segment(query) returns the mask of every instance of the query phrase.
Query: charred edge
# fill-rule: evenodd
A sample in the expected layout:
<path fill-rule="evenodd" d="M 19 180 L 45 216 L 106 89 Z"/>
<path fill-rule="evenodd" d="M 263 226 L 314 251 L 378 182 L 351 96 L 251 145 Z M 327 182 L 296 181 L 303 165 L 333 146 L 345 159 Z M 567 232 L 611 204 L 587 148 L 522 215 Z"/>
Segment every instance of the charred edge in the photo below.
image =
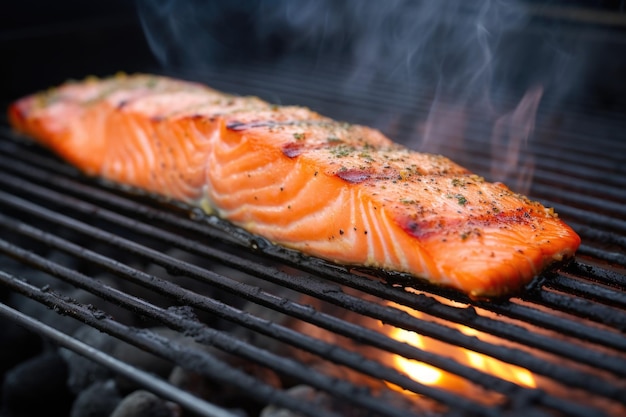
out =
<path fill-rule="evenodd" d="M 461 232 L 460 236 L 464 241 L 470 234 L 479 235 L 483 228 L 505 228 L 515 224 L 522 225 L 533 228 L 533 209 L 517 208 L 517 209 L 492 215 L 478 216 L 470 216 L 469 220 L 463 220 L 445 221 L 441 220 L 417 222 L 412 217 L 407 217 L 399 223 L 400 227 L 407 233 L 412 236 L 421 239 L 428 237 L 435 234 L 442 235 L 448 235 Z"/>
<path fill-rule="evenodd" d="M 188 120 L 190 120 L 196 122 L 212 123 L 216 122 L 217 119 L 218 121 L 219 116 L 211 116 L 200 114 L 194 114 L 184 117 Z M 167 119 L 167 116 L 163 117 Z"/>
<path fill-rule="evenodd" d="M 217 118 L 214 116 L 209 116 L 201 114 L 195 114 L 187 116 L 187 120 L 198 123 L 214 123 Z"/>
<path fill-rule="evenodd" d="M 263 127 L 267 127 L 308 125 L 320 125 L 333 124 L 326 121 L 308 120 L 290 120 L 282 121 L 268 120 L 266 121 L 245 122 L 237 121 L 232 121 L 227 123 L 226 126 L 227 129 L 235 131 L 241 131 L 249 129 Z"/>
<path fill-rule="evenodd" d="M 303 151 L 303 146 L 300 144 L 294 142 L 290 142 L 283 145 L 281 149 L 284 155 L 290 158 L 294 158 L 300 155 Z"/>
<path fill-rule="evenodd" d="M 432 236 L 442 236 L 445 240 L 445 236 L 456 233 L 455 227 L 460 226 L 460 222 L 452 224 L 446 223 L 440 220 L 438 221 L 429 221 L 417 222 L 410 218 L 406 218 L 405 220 L 399 223 L 400 227 L 409 235 L 418 239 L 425 239 Z"/>
<path fill-rule="evenodd" d="M 371 172 L 366 170 L 351 169 L 342 170 L 338 171 L 335 175 L 345 181 L 351 183 L 356 184 L 361 183 L 371 178 Z"/>
<path fill-rule="evenodd" d="M 506 225 L 515 224 L 528 225 L 532 223 L 533 219 L 533 209 L 529 208 L 519 207 L 514 210 L 510 211 L 500 212 L 491 218 L 485 217 L 487 218 L 482 219 L 485 225 L 489 224 Z"/>
<path fill-rule="evenodd" d="M 227 122 L 226 128 L 233 131 L 242 131 L 254 128 L 261 127 L 271 127 L 277 125 L 277 123 L 272 121 L 254 122 L 246 123 L 238 121 Z"/>
<path fill-rule="evenodd" d="M 429 234 L 428 230 L 424 226 L 413 220 L 407 219 L 401 224 L 402 229 L 407 233 L 412 236 L 418 238 L 422 238 Z"/>

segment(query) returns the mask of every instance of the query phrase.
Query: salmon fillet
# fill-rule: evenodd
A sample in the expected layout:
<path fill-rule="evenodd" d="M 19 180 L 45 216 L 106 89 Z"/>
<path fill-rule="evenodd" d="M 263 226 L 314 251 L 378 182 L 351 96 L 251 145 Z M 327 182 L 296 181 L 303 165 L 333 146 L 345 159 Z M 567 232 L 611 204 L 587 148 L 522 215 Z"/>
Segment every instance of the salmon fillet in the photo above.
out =
<path fill-rule="evenodd" d="M 375 129 L 338 122 L 303 107 L 275 106 L 254 97 L 239 97 L 222 93 L 195 83 L 142 74 L 129 76 L 119 75 L 105 79 L 88 78 L 20 99 L 9 107 L 9 118 L 15 129 L 35 138 L 87 174 L 135 187 L 201 208 L 280 245 L 341 264 L 366 266 L 409 273 L 438 285 L 453 287 L 475 297 L 503 296 L 520 289 L 549 264 L 573 255 L 580 243 L 580 237 L 551 210 L 512 191 L 501 183 L 491 183 L 442 156 L 415 152 L 392 142 Z"/>

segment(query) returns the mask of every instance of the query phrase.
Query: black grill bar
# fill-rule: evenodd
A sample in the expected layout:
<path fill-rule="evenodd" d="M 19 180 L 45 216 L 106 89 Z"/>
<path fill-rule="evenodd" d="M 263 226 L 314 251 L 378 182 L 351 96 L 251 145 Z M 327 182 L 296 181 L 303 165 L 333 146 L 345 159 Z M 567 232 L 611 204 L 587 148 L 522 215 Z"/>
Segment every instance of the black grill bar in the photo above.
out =
<path fill-rule="evenodd" d="M 83 258 L 95 264 L 100 264 L 123 278 L 131 280 L 155 291 L 183 302 L 188 305 L 199 308 L 277 339 L 286 342 L 367 374 L 393 383 L 413 392 L 422 394 L 444 401 L 449 399 L 445 393 L 442 395 L 393 370 L 336 346 L 331 345 L 251 315 L 208 297 L 202 296 L 171 283 L 134 269 L 57 237 L 33 228 L 16 220 L 0 215 L 0 224 L 7 229 L 27 235 L 53 247 Z M 464 366 L 450 366 L 450 363 L 436 356 L 410 348 L 389 338 L 383 338 L 377 333 L 358 328 L 358 330 L 344 331 L 349 336 L 356 337 L 357 334 L 379 347 L 437 366 L 484 384 L 492 389 L 508 394 L 519 394 L 519 387 Z M 265 293 L 265 304 L 288 313 L 294 317 L 299 317 L 324 326 L 334 331 L 341 332 L 342 328 L 357 327 L 319 312 L 313 313 L 303 306 L 283 299 L 278 300 Z M 249 294 L 262 292 L 257 288 L 239 288 L 247 290 Z M 14 256 L 20 256 L 17 251 L 5 248 L 6 252 Z M 452 405 L 464 406 L 457 401 L 453 401 Z M 262 302 L 261 297 L 254 301 Z M 250 294 L 246 298 L 255 298 Z M 167 261 L 173 264 L 174 260 Z"/>
<path fill-rule="evenodd" d="M 581 298 L 574 298 L 570 295 L 552 291 L 537 291 L 534 295 L 540 303 L 557 309 L 568 310 L 572 309 L 578 311 L 580 317 L 585 317 L 613 326 L 617 329 L 623 331 L 625 325 L 623 317 L 621 317 L 619 310 L 606 308 L 600 308 L 592 301 Z M 582 313 L 589 309 L 589 314 Z"/>
<path fill-rule="evenodd" d="M 210 344 L 226 351 L 234 352 L 250 360 L 262 363 L 282 372 L 304 380 L 313 386 L 332 392 L 344 399 L 366 407 L 384 416 L 408 416 L 402 410 L 392 409 L 387 405 L 378 401 L 366 391 L 357 389 L 352 385 L 339 380 L 335 380 L 314 372 L 300 364 L 245 343 L 225 333 L 217 331 L 174 311 L 163 309 L 93 280 L 89 277 L 45 259 L 29 251 L 17 247 L 0 239 L 0 249 L 11 256 L 24 261 L 48 273 L 125 307 L 130 310 L 158 320 L 172 328 L 183 331 L 200 343 Z M 187 363 L 194 364 L 194 370 L 208 377 L 219 376 L 223 383 L 238 385 L 240 389 L 261 399 L 280 404 L 312 417 L 320 415 L 319 410 L 312 410 L 312 404 L 300 404 L 294 399 L 234 369 L 229 369 L 202 350 L 191 349 L 159 336 L 145 329 L 133 329 L 109 319 L 106 314 L 84 305 L 68 301 L 48 290 L 30 286 L 25 281 L 1 274 L 0 280 L 8 287 L 63 313 L 76 318 L 89 325 L 118 338 L 183 366 Z M 461 400 L 459 405 L 467 407 L 479 415 L 494 415 L 487 409 Z M 321 410 L 322 416 L 335 417 L 333 413 L 326 414 Z"/>
<path fill-rule="evenodd" d="M 589 256 L 615 264 L 626 268 L 626 255 L 620 253 L 604 251 L 595 247 L 590 246 L 582 243 L 579 249 L 580 253 Z"/>
<path fill-rule="evenodd" d="M 142 370 L 129 365 L 55 329 L 18 311 L 0 303 L 0 315 L 15 322 L 24 327 L 53 341 L 60 346 L 67 348 L 124 376 L 143 386 L 148 387 L 151 391 L 182 405 L 187 409 L 201 416 L 212 417 L 237 417 L 232 413 L 200 399 L 179 388 L 165 382 Z M 0 271 L 0 280 L 4 283 L 19 281 L 18 278 Z"/>
<path fill-rule="evenodd" d="M 135 299 L 90 279 L 80 274 L 44 259 L 27 250 L 20 249 L 0 239 L 0 251 L 10 255 L 49 273 L 90 291 L 107 300 L 114 301 L 129 308 L 138 313 L 156 318 L 172 327 L 177 327 L 189 334 L 209 332 L 209 335 L 196 336 L 200 342 L 208 342 L 224 349 L 232 349 L 241 354 L 241 345 L 228 339 L 223 345 L 218 342 L 221 335 L 204 327 L 193 329 L 189 328 L 198 325 L 194 322 L 189 323 L 189 319 L 174 314 L 174 318 L 164 319 L 163 315 L 173 315 L 168 311 L 159 311 L 155 314 L 156 307 Z M 81 306 L 85 311 L 74 312 L 76 303 L 60 302 L 57 295 L 45 289 L 35 288 L 20 280 L 13 279 L 9 281 L 4 273 L 0 279 L 6 285 L 32 298 L 43 302 L 50 307 L 54 308 L 76 317 L 86 323 L 129 342 L 136 344 L 154 353 L 173 360 L 178 358 L 176 362 L 182 365 L 190 358 L 180 355 L 180 348 L 165 348 L 165 350 L 173 349 L 177 352 L 177 356 L 166 355 L 159 349 L 138 342 L 127 336 L 128 330 L 123 329 L 118 332 L 103 324 L 103 313 L 95 312 L 85 306 Z M 536 402 L 574 416 L 583 416 L 594 415 L 595 410 L 571 404 L 538 391 L 533 394 L 525 394 L 517 387 L 504 381 L 474 372 L 458 372 L 463 376 L 468 376 L 479 382 L 492 383 L 495 390 L 499 386 L 506 387 L 505 394 L 514 395 L 518 398 L 532 398 Z M 488 410 L 477 405 L 435 390 L 422 387 L 416 391 L 415 387 L 420 385 L 412 381 L 406 382 L 406 378 L 390 377 L 387 373 L 380 376 L 414 391 L 422 393 L 439 400 L 443 400 L 451 406 L 461 407 L 465 410 L 469 410 L 476 415 L 493 415 L 494 410 Z M 207 308 L 206 297 L 201 297 L 205 303 L 194 302 L 193 298 L 197 298 L 171 284 L 160 281 L 154 277 L 148 277 L 149 280 L 154 281 L 163 286 L 161 290 L 171 296 L 181 296 L 184 301 L 190 305 Z M 0 221 L 3 227 L 16 231 L 25 232 L 31 235 L 41 235 L 46 237 L 45 244 L 63 240 L 40 232 L 34 232 L 29 226 L 21 224 L 17 221 L 0 215 Z M 217 308 L 209 309 L 234 321 L 242 321 L 249 326 L 255 319 L 242 312 L 235 312 L 231 316 L 221 309 L 230 310 L 227 306 L 217 304 Z M 219 374 L 226 377 L 225 382 L 239 381 L 241 377 L 220 369 Z M 266 330 L 261 327 L 256 329 L 279 338 L 276 326 L 266 322 L 261 324 L 275 329 Z M 415 356 L 402 351 L 408 349 L 398 349 L 400 354 L 420 360 L 428 359 L 428 355 Z M 335 350 L 342 350 L 336 347 L 327 347 L 325 351 L 319 353 L 337 357 Z M 376 411 L 384 415 L 405 415 L 401 412 L 397 413 L 382 409 Z M 124 276 L 127 278 L 137 278 L 142 272 L 135 270 Z M 284 363 L 277 367 L 282 373 L 288 370 Z M 336 381 L 331 386 L 336 395 L 338 387 Z M 311 414 L 309 406 L 307 415 L 326 415 L 315 412 Z M 459 367 L 444 366 L 453 371 L 458 371 Z M 75 248 L 80 252 L 91 252 L 82 248 Z M 392 340 L 386 340 L 390 347 L 394 344 Z M 249 359 L 258 359 L 257 355 L 251 355 Z M 302 372 L 295 372 L 293 376 L 301 376 Z M 287 404 L 289 408 L 299 410 L 291 404 Z M 362 366 L 347 363 L 358 369 Z M 257 394 L 262 395 L 264 390 L 259 390 Z M 328 389 L 323 383 L 320 388 Z M 91 317 L 95 317 L 97 321 L 94 323 Z M 440 361 L 432 361 L 436 366 Z M 306 381 L 316 386 L 314 381 Z M 60 249 L 70 250 L 59 245 Z M 370 405 L 371 410 L 377 408 Z M 274 399 L 273 395 L 267 398 Z M 244 388 L 251 388 L 244 385 Z"/>
<path fill-rule="evenodd" d="M 282 310 L 295 317 L 300 317 L 307 320 L 351 337 L 357 337 L 378 346 L 407 357 L 429 363 L 470 379 L 492 389 L 508 394 L 513 394 L 518 387 L 507 382 L 464 366 L 459 366 L 430 354 L 412 348 L 388 338 L 381 338 L 377 333 L 365 331 L 362 327 L 355 330 L 350 330 L 353 326 L 347 323 L 317 312 L 313 312 L 302 306 L 282 300 L 277 300 L 269 295 L 261 293 L 258 288 L 251 288 L 245 292 L 241 291 L 243 285 L 238 285 L 238 295 L 272 307 L 277 310 Z M 369 363 L 358 356 L 346 361 L 346 355 L 340 348 L 329 346 L 324 346 L 316 351 L 313 348 L 320 343 L 306 339 L 299 346 L 320 355 L 332 357 L 335 361 L 360 369 Z M 248 316 L 240 318 L 243 313 L 236 311 L 229 316 L 226 310 L 222 310 L 220 305 L 216 308 L 210 308 L 207 304 L 205 297 L 201 297 L 202 302 L 194 302 L 194 298 L 199 299 L 186 292 L 180 295 L 185 303 L 209 310 L 234 321 L 242 321 L 244 325 L 251 326 L 253 319 Z M 374 370 L 370 374 L 390 381 L 415 392 L 426 394 L 434 398 L 440 397 L 431 390 L 401 376 L 394 372 L 382 372 Z M 266 322 L 262 322 L 254 329 L 281 339 L 286 339 L 280 336 L 279 327 Z M 159 282 L 160 289 L 164 294 L 176 295 L 182 291 L 170 284 Z M 18 231 L 25 231 L 26 225 L 16 226 L 15 219 L 5 219 L 1 218 L 4 227 Z M 190 267 L 164 257 L 164 264 L 174 265 L 181 270 Z M 132 271 L 124 276 L 128 278 L 137 279 L 140 275 L 140 271 Z M 59 239 L 47 235 L 46 243 L 51 244 Z M 291 335 L 286 341 L 298 344 L 298 339 Z M 28 206 L 22 205 L 19 207 L 34 215 L 35 210 L 28 210 Z M 88 253 L 85 249 L 75 248 L 84 255 Z M 224 284 L 226 288 L 233 289 L 234 284 Z M 147 277 L 146 281 L 155 281 L 155 277 Z M 117 239 L 111 236 L 103 236 L 103 239 Z M 138 255 L 148 249 L 137 250 Z M 59 249 L 68 250 L 68 248 L 59 245 Z M 134 251 L 129 245 L 123 248 Z M 207 274 L 195 272 L 199 275 Z M 227 279 L 221 276 L 221 280 Z M 270 327 L 265 330 L 264 326 Z"/>
<path fill-rule="evenodd" d="M 548 338 L 542 340 L 530 342 L 526 339 L 519 340 L 520 335 L 527 333 L 519 328 L 508 323 L 504 326 L 494 327 L 494 323 L 479 316 L 472 320 L 473 313 L 448 307 L 439 310 L 424 308 L 415 305 L 412 296 L 397 298 L 387 290 L 385 294 L 376 293 L 389 299 L 410 305 L 420 310 L 457 323 L 469 323 L 474 327 L 503 337 L 510 340 L 517 340 L 531 346 L 535 346 L 548 351 L 558 352 L 578 361 L 592 364 L 597 367 L 621 374 L 626 374 L 623 360 L 618 359 L 614 362 L 607 362 L 603 355 L 594 356 L 587 353 L 582 353 L 577 347 L 567 348 L 560 343 Z M 87 205 L 82 210 L 86 212 L 97 212 L 98 217 L 103 217 L 153 236 L 157 236 L 171 244 L 209 256 L 215 259 L 226 261 L 234 256 L 183 240 L 179 237 L 150 226 L 142 226 L 134 221 L 125 220 L 114 213 L 110 213 L 97 207 Z M 619 315 L 613 314 L 609 307 L 590 303 L 579 310 L 600 320 L 605 320 L 611 325 L 619 325 L 624 321 Z M 245 271 L 263 275 L 267 279 L 276 280 L 281 274 L 275 271 L 263 271 L 254 263 Z M 577 286 L 570 282 L 570 287 L 576 291 L 584 293 L 585 289 L 593 290 L 588 294 L 589 298 L 594 298 L 597 294 L 596 288 L 584 283 Z M 343 297 L 334 301 L 338 305 L 358 303 L 358 301 L 345 299 Z M 84 206 L 82 202 L 66 199 L 66 205 L 77 208 Z M 284 286 L 293 286 L 291 277 L 285 277 L 279 282 Z M 230 260 L 230 266 L 242 268 L 239 259 Z M 21 180 L 17 178 L 11 178 L 4 183 L 8 184 L 19 184 Z M 59 195 L 53 195 L 48 198 L 54 202 L 59 199 Z M 81 187 L 77 184 L 67 185 L 75 190 Z M 40 190 L 36 193 L 50 193 L 46 190 Z M 307 291 L 306 288 L 293 288 L 302 291 Z M 367 307 L 363 307 L 363 311 L 367 311 Z M 386 316 L 385 320 L 393 319 Z M 354 279 L 349 275 L 348 280 Z M 612 322 L 613 318 L 619 322 Z M 27 183 L 22 186 L 28 187 Z M 619 293 L 615 293 L 617 298 Z M 111 201 L 110 197 L 106 200 Z"/>
<path fill-rule="evenodd" d="M 624 275 L 615 270 L 607 269 L 602 268 L 598 263 L 591 260 L 583 263 L 570 263 L 563 271 L 575 276 L 582 277 L 591 281 L 601 283 L 605 285 L 611 286 L 622 291 L 626 289 L 626 275 Z"/>
<path fill-rule="evenodd" d="M 600 229 L 603 229 L 618 233 L 626 233 L 626 221 L 601 214 L 595 213 L 580 209 L 567 206 L 560 203 L 553 203 L 554 208 L 564 215 L 570 216 L 573 218 L 578 219 L 586 225 Z"/>
<path fill-rule="evenodd" d="M 626 346 L 626 341 L 618 333 L 607 331 L 601 328 L 597 328 L 590 332 L 588 326 L 576 321 L 556 316 L 526 305 L 518 304 L 514 302 L 495 305 L 480 302 L 476 304 L 481 308 L 484 306 L 487 310 L 513 318 L 519 319 L 546 329 L 558 332 L 560 334 L 566 334 L 581 340 L 585 340 L 599 345 L 609 347 L 622 352 Z"/>
<path fill-rule="evenodd" d="M 196 221 L 190 221 L 168 213 L 119 197 L 114 194 L 77 183 L 73 180 L 57 176 L 51 177 L 46 173 L 25 165 L 18 165 L 13 161 L 12 168 L 21 168 L 15 172 L 22 176 L 30 176 L 41 181 L 43 178 L 67 191 L 71 190 L 84 197 L 88 196 L 102 203 L 112 203 L 118 209 L 140 214 L 146 218 L 161 221 L 178 229 L 187 230 L 202 234 L 211 239 L 217 239 L 248 246 L 262 245 L 259 240 L 244 234 L 239 234 L 236 229 L 219 222 L 212 222 L 212 228 L 204 228 Z M 478 306 L 488 311 L 514 317 L 536 325 L 614 348 L 619 351 L 626 349 L 626 340 L 614 333 L 596 329 L 592 332 L 578 321 L 564 320 L 559 317 L 530 308 L 510 303 L 481 303 L 472 301 Z M 344 285 L 352 286 L 368 293 L 403 304 L 414 303 L 414 295 L 390 291 L 387 286 L 349 274 L 323 263 L 316 262 L 306 270 L 313 273 L 321 271 L 327 276 Z M 582 276 L 590 282 L 601 282 L 618 286 L 621 292 L 626 286 L 626 279 L 621 275 L 602 269 L 595 269 L 579 261 L 567 265 L 565 271 L 571 270 L 574 276 Z M 76 172 L 67 166 L 52 162 L 29 153 L 29 160 L 40 166 L 48 165 L 50 169 L 70 175 Z M 280 251 L 272 255 L 294 266 L 306 267 L 309 263 L 302 264 L 301 259 L 287 252 Z M 611 315 L 602 310 L 597 311 L 592 307 L 580 309 L 583 315 L 593 314 L 600 320 L 610 320 Z M 451 319 L 449 315 L 438 313 L 436 309 L 442 307 L 434 303 L 426 303 L 420 310 L 436 316 Z M 472 303 L 467 298 L 453 292 L 446 292 L 445 296 L 460 303 Z M 584 295 L 584 289 L 591 288 L 585 284 L 580 289 L 575 285 L 570 285 L 574 291 Z M 181 245 L 177 238 L 174 244 Z M 221 226 L 222 233 L 216 229 Z"/>
<path fill-rule="evenodd" d="M 580 233 L 596 241 L 602 241 L 608 244 L 618 246 L 626 246 L 626 240 L 623 236 L 616 233 L 601 233 L 594 229 L 576 222 L 570 222 L 570 225 L 580 231 Z M 626 263 L 623 253 L 619 252 L 612 252 L 605 255 L 597 252 L 603 252 L 588 245 L 582 245 L 583 253 L 601 259 L 618 264 L 623 265 Z"/>
<path fill-rule="evenodd" d="M 312 410 L 313 404 L 300 402 L 251 377 L 240 371 L 230 367 L 203 351 L 186 347 L 145 329 L 136 329 L 125 326 L 110 319 L 106 314 L 91 307 L 67 300 L 51 291 L 32 286 L 21 279 L 2 273 L 0 279 L 4 284 L 16 291 L 42 303 L 53 309 L 58 310 L 106 333 L 181 365 L 194 364 L 194 371 L 216 378 L 227 384 L 234 384 L 254 396 L 280 404 L 311 417 L 318 415 L 330 417 L 338 417 L 333 413 L 328 413 L 323 410 Z M 154 315 L 169 316 L 164 322 L 186 321 L 185 317 L 160 310 L 155 306 L 142 303 L 133 306 L 133 300 L 127 304 L 137 311 Z M 39 262 L 45 267 L 49 267 L 55 275 L 64 276 L 63 267 L 46 262 L 41 259 L 31 258 L 30 261 Z M 108 293 L 113 289 L 101 285 L 94 284 L 92 290 L 99 291 L 103 297 L 110 297 L 113 301 L 117 297 Z M 208 339 L 220 339 L 221 335 L 214 332 Z M 72 271 L 66 270 L 67 274 L 63 278 L 70 278 L 70 275 L 77 275 Z M 236 340 L 230 347 L 237 349 L 241 344 Z M 86 276 L 84 282 L 90 281 Z M 2 241 L 2 247 L 7 244 Z"/>
<path fill-rule="evenodd" d="M 41 164 L 42 159 L 22 151 L 20 153 L 30 158 L 23 164 L 9 158 L 0 159 L 0 161 L 12 162 L 8 167 L 16 172 L 21 178 L 28 176 L 39 181 L 54 183 L 66 192 L 76 192 L 82 197 L 90 197 L 95 199 L 100 203 L 114 203 L 116 209 L 123 209 L 133 213 L 141 214 L 151 219 L 157 219 L 171 225 L 193 231 L 206 234 L 209 238 L 215 238 L 229 242 L 247 246 L 264 245 L 262 240 L 240 232 L 236 229 L 222 222 L 218 222 L 214 217 L 208 219 L 213 226 L 220 227 L 224 233 L 220 233 L 215 230 L 203 228 L 195 221 L 187 221 L 160 211 L 117 197 L 115 195 L 98 190 L 94 190 L 91 186 L 83 185 L 72 180 L 58 176 L 51 177 L 49 173 L 33 168 L 34 163 Z M 290 262 L 295 266 L 299 265 L 302 260 L 300 256 L 283 251 L 276 251 L 272 255 L 280 258 L 281 261 Z M 337 268 L 332 267 L 328 268 L 322 263 L 316 263 L 312 270 L 316 271 L 322 268 L 326 274 L 336 272 Z M 348 285 L 353 278 L 351 274 L 345 274 L 341 284 Z M 57 163 L 53 163 L 49 167 L 55 169 L 68 168 Z M 457 297 L 452 293 L 447 293 L 446 296 Z M 196 213 L 195 218 L 202 217 L 201 214 Z M 159 233 L 158 229 L 153 229 L 152 233 Z M 584 293 L 581 288 L 576 288 L 578 292 Z M 597 316 L 602 316 L 604 312 L 599 312 Z M 590 298 L 593 298 L 593 294 L 589 294 Z M 390 294 L 382 294 L 386 297 Z M 617 293 L 615 297 L 621 297 Z M 463 302 L 469 302 L 466 298 Z"/>
<path fill-rule="evenodd" d="M 560 274 L 550 280 L 549 286 L 573 293 L 583 294 L 601 302 L 610 305 L 621 308 L 626 308 L 626 293 L 622 292 L 618 292 L 613 289 L 602 286 L 595 283 L 583 282 L 576 278 L 564 274 Z M 626 326 L 626 321 L 622 320 L 622 324 Z"/>
<path fill-rule="evenodd" d="M 555 376 L 563 382 L 574 385 L 587 387 L 588 381 L 594 377 L 561 369 L 555 369 L 549 364 L 519 351 L 502 349 L 489 343 L 480 343 L 454 330 L 401 317 L 398 311 L 390 313 L 393 309 L 383 308 L 347 295 L 334 288 L 320 291 L 319 284 L 313 284 L 319 288 L 311 291 L 305 286 L 294 288 L 294 279 L 277 271 L 264 271 L 254 263 L 249 263 L 253 272 L 267 279 L 276 281 L 283 275 L 280 283 L 302 292 L 307 292 L 339 305 L 350 305 L 353 310 L 395 325 L 459 345 L 466 348 L 484 353 L 524 367 L 543 375 Z M 509 323 L 502 325 L 480 317 L 472 318 L 473 314 L 468 310 L 442 316 L 443 318 L 461 323 L 467 323 L 479 330 L 485 329 L 494 334 L 504 337 L 509 340 L 521 340 L 527 345 L 554 352 L 581 362 L 621 375 L 626 375 L 626 362 L 621 358 L 581 350 L 576 346 L 571 346 L 540 335 L 530 334 L 523 329 Z M 171 260 L 157 258 L 165 256 L 154 253 L 146 254 L 146 250 L 100 230 L 83 225 L 76 227 L 71 220 L 65 221 L 57 214 L 51 214 L 55 222 L 77 229 L 81 229 L 90 235 L 110 243 L 120 242 L 118 247 L 150 258 L 155 263 L 170 267 L 175 263 Z M 125 221 L 117 214 L 80 201 L 65 197 L 62 203 L 68 207 L 111 220 L 128 227 L 137 227 L 137 221 Z M 23 190 L 31 189 L 40 196 L 49 195 L 49 201 L 59 201 L 62 196 L 48 190 L 38 189 L 14 177 L 6 180 L 4 174 L 0 179 L 7 186 L 13 185 Z M 591 389 L 600 394 L 618 399 L 622 392 L 598 379 Z M 199 253 L 226 261 L 234 255 L 217 252 L 208 247 Z M 25 212 L 35 215 L 42 215 L 43 208 L 31 208 L 28 204 L 14 203 Z M 192 266 L 179 263 L 174 267 L 193 276 L 204 278 L 202 271 L 184 270 Z M 167 239 L 167 232 L 143 224 L 142 228 Z M 169 243 L 180 245 L 184 240 L 170 236 Z M 243 266 L 241 260 L 233 259 L 229 266 Z M 16 199 L 1 194 L 10 204 Z M 185 245 L 184 249 L 199 249 L 195 248 Z M 606 314 L 603 308 L 599 314 Z"/>

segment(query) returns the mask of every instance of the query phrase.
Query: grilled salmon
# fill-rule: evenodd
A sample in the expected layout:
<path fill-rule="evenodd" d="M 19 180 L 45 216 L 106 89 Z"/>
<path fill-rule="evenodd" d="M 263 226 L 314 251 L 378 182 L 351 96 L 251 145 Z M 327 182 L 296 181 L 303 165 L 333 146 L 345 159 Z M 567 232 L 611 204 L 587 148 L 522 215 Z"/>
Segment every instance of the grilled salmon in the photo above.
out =
<path fill-rule="evenodd" d="M 303 107 L 272 105 L 258 98 L 228 95 L 195 83 L 158 76 L 139 74 L 73 82 L 18 100 L 9 107 L 9 117 L 15 129 L 33 137 L 88 174 L 132 186 L 204 209 L 272 242 L 338 263 L 406 272 L 439 285 L 455 288 L 475 297 L 501 296 L 520 289 L 549 264 L 573 255 L 581 240 L 552 210 L 508 189 L 504 184 L 488 182 L 441 155 L 419 153 L 392 142 L 376 129 L 335 121 Z"/>

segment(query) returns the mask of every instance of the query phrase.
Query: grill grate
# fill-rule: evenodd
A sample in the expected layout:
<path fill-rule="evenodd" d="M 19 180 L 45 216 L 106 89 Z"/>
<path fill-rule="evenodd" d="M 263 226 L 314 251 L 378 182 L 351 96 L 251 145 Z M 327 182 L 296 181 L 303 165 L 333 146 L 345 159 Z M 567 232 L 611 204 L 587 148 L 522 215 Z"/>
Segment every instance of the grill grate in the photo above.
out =
<path fill-rule="evenodd" d="M 56 342 L 99 361 L 198 414 L 209 416 L 233 415 L 230 411 L 192 396 L 88 347 L 47 325 L 49 319 L 21 314 L 18 293 L 57 312 L 242 392 L 261 403 L 271 403 L 308 416 L 355 415 L 405 416 L 418 414 L 475 415 L 609 415 L 624 411 L 626 394 L 626 226 L 623 124 L 618 115 L 597 115 L 583 107 L 565 115 L 562 128 L 551 128 L 551 119 L 541 117 L 532 150 L 537 159 L 530 194 L 553 207 L 584 237 L 577 259 L 543 274 L 518 297 L 497 301 L 471 300 L 459 293 L 408 280 L 406 276 L 338 266 L 274 246 L 213 217 L 128 190 L 89 180 L 45 151 L 14 135 L 4 123 L 0 134 L 0 280 L 9 294 L 0 309 L 1 314 Z M 325 108 L 325 114 L 363 124 L 388 105 L 401 115 L 415 113 L 415 92 L 380 88 L 374 92 L 352 85 L 332 102 L 324 101 L 336 91 L 331 72 L 320 78 L 318 67 L 314 90 L 301 90 L 313 82 L 303 68 L 282 70 L 294 75 L 289 78 L 259 64 L 252 70 L 237 69 L 204 75 L 215 88 L 261 95 L 271 100 Z M 527 388 L 447 357 L 446 352 L 430 351 L 393 340 L 383 329 L 397 327 L 528 369 L 536 376 L 540 388 Z M 466 379 L 493 401 L 413 381 L 395 369 L 389 359 L 393 355 L 419 360 Z M 485 147 L 486 127 L 478 123 L 468 127 L 466 151 L 454 158 L 478 173 L 488 173 L 491 154 Z M 157 333 L 137 319 L 125 324 L 112 306 L 127 310 L 151 324 L 169 327 L 199 343 L 190 344 Z M 318 401 L 294 398 L 285 388 L 298 384 L 308 385 L 338 400 L 334 407 L 321 406 Z M 281 389 L 224 359 L 224 353 L 278 374 L 286 383 Z M 391 129 L 407 133 L 399 139 L 409 144 L 417 122 L 406 116 Z M 73 299 L 73 288 L 81 288 L 96 295 L 96 302 L 86 303 Z M 388 387 L 382 379 L 419 395 L 404 395 Z M 116 288 L 99 278 L 112 275 L 125 284 Z M 36 270 L 45 273 L 45 285 L 36 279 Z M 425 115 L 428 99 L 417 107 Z M 280 100 L 266 94 L 269 85 Z M 458 329 L 457 324 L 473 329 L 471 333 Z M 405 306 L 419 312 L 407 315 Z M 456 150 L 445 145 L 440 152 Z"/>

